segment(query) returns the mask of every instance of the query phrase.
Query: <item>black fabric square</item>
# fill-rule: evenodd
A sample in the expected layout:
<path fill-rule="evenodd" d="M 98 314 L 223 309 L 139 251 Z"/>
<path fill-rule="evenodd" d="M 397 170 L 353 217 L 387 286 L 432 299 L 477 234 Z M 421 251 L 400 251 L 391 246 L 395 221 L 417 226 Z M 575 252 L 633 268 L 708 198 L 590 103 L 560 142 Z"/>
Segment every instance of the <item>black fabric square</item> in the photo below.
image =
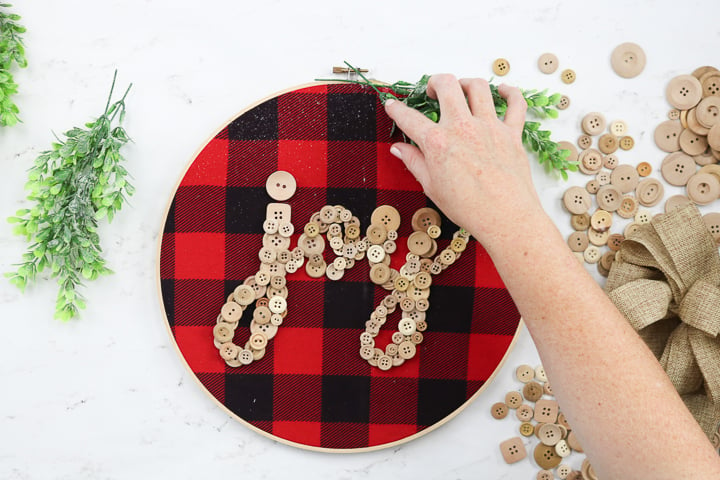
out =
<path fill-rule="evenodd" d="M 358 217 L 364 229 L 370 223 L 371 214 L 376 207 L 376 199 L 377 191 L 373 189 L 347 188 L 328 188 L 326 192 L 326 201 L 328 205 L 342 205 L 353 213 L 353 215 Z"/>
<path fill-rule="evenodd" d="M 418 382 L 418 425 L 428 426 L 440 421 L 462 405 L 467 400 L 466 391 L 466 381 L 458 380 L 444 380 L 419 378 Z"/>
<path fill-rule="evenodd" d="M 176 201 L 174 198 L 169 209 L 164 227 L 164 233 L 171 233 L 175 232 L 175 205 Z"/>
<path fill-rule="evenodd" d="M 370 405 L 369 406 L 370 377 L 364 377 L 324 375 L 322 381 L 322 422 L 329 422 L 367 423 L 369 419 Z"/>
<path fill-rule="evenodd" d="M 163 303 L 169 325 L 172 327 L 175 325 L 175 318 L 174 310 L 175 296 L 174 283 L 175 283 L 173 279 L 161 279 L 161 290 L 163 294 Z"/>
<path fill-rule="evenodd" d="M 429 325 L 432 325 L 433 330 L 445 332 L 465 333 L 470 331 L 472 322 L 474 289 L 470 287 L 446 286 L 433 284 L 429 300 L 431 306 L 427 313 L 427 320 Z"/>
<path fill-rule="evenodd" d="M 324 328 L 363 328 L 373 309 L 372 300 L 373 302 L 374 285 L 369 283 L 349 282 L 325 282 L 324 324 Z"/>
<path fill-rule="evenodd" d="M 263 233 L 262 225 L 266 217 L 266 205 L 272 201 L 268 195 L 265 188 L 255 187 L 226 187 L 226 206 L 225 233 Z"/>
<path fill-rule="evenodd" d="M 277 98 L 274 98 L 263 103 L 243 114 L 231 122 L 228 127 L 228 138 L 231 140 L 277 140 L 278 136 L 278 121 Z"/>
<path fill-rule="evenodd" d="M 376 115 L 375 111 L 376 99 L 375 94 L 327 94 L 327 132 L 328 140 L 343 140 L 350 141 L 357 140 L 376 141 Z"/>
<path fill-rule="evenodd" d="M 225 405 L 233 412 L 247 421 L 268 421 L 273 419 L 273 375 L 249 375 L 232 373 L 225 375 Z"/>

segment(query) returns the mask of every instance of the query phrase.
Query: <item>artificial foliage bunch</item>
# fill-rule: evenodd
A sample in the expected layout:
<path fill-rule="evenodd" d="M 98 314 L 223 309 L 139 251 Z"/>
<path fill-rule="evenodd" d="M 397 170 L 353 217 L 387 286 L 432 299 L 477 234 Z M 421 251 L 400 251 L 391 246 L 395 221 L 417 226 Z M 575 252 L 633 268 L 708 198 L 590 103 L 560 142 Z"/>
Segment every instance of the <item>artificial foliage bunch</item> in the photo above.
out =
<path fill-rule="evenodd" d="M 84 280 L 93 280 L 101 275 L 112 273 L 105 265 L 98 232 L 98 222 L 106 218 L 110 221 L 134 191 L 134 187 L 127 181 L 128 171 L 121 165 L 125 160 L 120 150 L 130 140 L 122 125 L 125 114 L 125 99 L 132 85 L 130 85 L 121 99 L 111 103 L 117 72 L 115 72 L 111 89 L 103 114 L 95 120 L 85 124 L 84 128 L 73 128 L 64 134 L 65 140 L 56 139 L 50 150 L 41 153 L 30 170 L 25 188 L 29 191 L 28 199 L 36 204 L 31 208 L 19 210 L 8 221 L 15 224 L 15 232 L 26 237 L 30 245 L 16 271 L 5 274 L 21 291 L 44 270 L 49 268 L 51 277 L 57 278 L 59 289 L 56 304 L 55 318 L 70 320 L 86 305 L 84 297 L 78 290 Z"/>
<path fill-rule="evenodd" d="M 12 4 L 0 3 L 0 126 L 13 126 L 19 121 L 18 116 L 19 110 L 11 98 L 17 93 L 18 88 L 10 71 L 14 63 L 22 69 L 28 65 L 21 36 L 27 29 L 17 23 L 21 18 L 18 14 L 6 13 L 3 9 L 11 8 Z"/>
<path fill-rule="evenodd" d="M 399 81 L 389 85 L 375 83 L 365 77 L 362 72 L 347 62 L 344 63 L 362 80 L 333 80 L 370 86 L 375 90 L 383 104 L 390 98 L 400 101 L 422 113 L 432 121 L 438 122 L 440 118 L 440 109 L 439 102 L 427 95 L 427 86 L 430 76 L 425 74 L 415 83 Z M 567 161 L 571 151 L 558 148 L 558 144 L 550 139 L 551 132 L 540 128 L 541 124 L 536 121 L 526 121 L 522 133 L 522 140 L 525 146 L 535 153 L 547 172 L 558 171 L 563 178 L 567 181 L 569 171 L 578 171 L 577 162 Z M 547 90 L 542 91 L 532 90 L 521 90 L 528 107 L 528 114 L 540 119 L 553 118 L 559 117 L 557 107 L 562 95 L 556 93 L 548 96 Z M 503 118 L 507 109 L 507 101 L 499 94 L 497 86 L 491 83 L 490 88 L 497 116 Z"/>

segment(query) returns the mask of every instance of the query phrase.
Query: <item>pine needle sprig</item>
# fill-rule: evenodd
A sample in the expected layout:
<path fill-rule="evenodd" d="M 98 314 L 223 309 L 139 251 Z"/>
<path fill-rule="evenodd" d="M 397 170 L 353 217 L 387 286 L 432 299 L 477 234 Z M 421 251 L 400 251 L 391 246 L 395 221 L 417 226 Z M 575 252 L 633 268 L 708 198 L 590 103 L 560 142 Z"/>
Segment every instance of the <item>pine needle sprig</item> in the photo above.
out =
<path fill-rule="evenodd" d="M 127 89 L 121 99 L 111 103 L 117 75 L 116 71 L 103 115 L 85 124 L 83 128 L 72 128 L 64 134 L 65 140 L 57 138 L 50 149 L 40 154 L 29 171 L 26 187 L 29 192 L 28 199 L 36 204 L 31 208 L 19 210 L 7 220 L 15 225 L 15 233 L 25 236 L 30 245 L 16 271 L 5 274 L 13 284 L 22 290 L 46 269 L 50 269 L 50 276 L 57 279 L 59 290 L 56 302 L 55 318 L 68 321 L 86 306 L 86 298 L 78 291 L 84 280 L 93 280 L 102 275 L 112 273 L 105 265 L 98 232 L 98 222 L 106 218 L 110 222 L 135 189 L 127 180 L 128 172 L 122 165 L 125 160 L 120 150 L 130 139 L 122 125 L 126 111 L 125 100 L 132 84 Z"/>
<path fill-rule="evenodd" d="M 21 18 L 18 14 L 7 13 L 2 10 L 13 6 L 6 3 L 0 3 L 0 126 L 11 126 L 17 124 L 19 120 L 18 116 L 19 110 L 11 98 L 18 92 L 18 87 L 10 70 L 14 64 L 24 69 L 27 65 L 24 46 L 21 36 L 27 29 L 17 23 Z"/>

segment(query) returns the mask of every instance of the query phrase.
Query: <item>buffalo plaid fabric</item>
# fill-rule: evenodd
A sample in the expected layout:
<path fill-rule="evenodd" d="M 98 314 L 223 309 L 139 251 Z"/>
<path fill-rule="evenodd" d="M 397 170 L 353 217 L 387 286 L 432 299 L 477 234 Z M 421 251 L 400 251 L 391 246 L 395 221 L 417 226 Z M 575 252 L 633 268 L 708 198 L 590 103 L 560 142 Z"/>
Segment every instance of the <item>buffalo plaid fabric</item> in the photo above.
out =
<path fill-rule="evenodd" d="M 396 443 L 433 426 L 465 405 L 498 367 L 518 328 L 520 316 L 486 252 L 474 239 L 456 263 L 434 278 L 427 317 L 429 326 L 414 358 L 384 373 L 359 357 L 359 337 L 372 310 L 388 293 L 370 282 L 367 260 L 358 262 L 339 282 L 309 278 L 302 269 L 288 276 L 288 315 L 262 360 L 240 368 L 228 368 L 214 347 L 212 329 L 225 299 L 240 282 L 258 271 L 266 205 L 273 201 L 266 192 L 265 179 L 277 169 L 292 172 L 299 189 L 290 200 L 293 224 L 299 233 L 312 214 L 327 204 L 344 206 L 357 215 L 366 229 L 375 206 L 389 203 L 398 209 L 404 222 L 399 230 L 398 251 L 392 255 L 392 265 L 398 269 L 404 262 L 413 211 L 432 204 L 400 161 L 389 154 L 391 124 L 373 90 L 355 85 L 325 83 L 286 93 L 264 102 L 237 117 L 206 145 L 186 172 L 168 212 L 161 247 L 160 276 L 165 313 L 174 338 L 188 366 L 211 395 L 236 416 L 281 441 L 327 449 L 359 449 Z M 375 340 L 382 349 L 389 342 L 401 314 L 398 308 Z M 247 309 L 233 341 L 242 347 L 248 339 L 252 307 Z M 448 244 L 456 227 L 443 216 L 441 249 Z"/>

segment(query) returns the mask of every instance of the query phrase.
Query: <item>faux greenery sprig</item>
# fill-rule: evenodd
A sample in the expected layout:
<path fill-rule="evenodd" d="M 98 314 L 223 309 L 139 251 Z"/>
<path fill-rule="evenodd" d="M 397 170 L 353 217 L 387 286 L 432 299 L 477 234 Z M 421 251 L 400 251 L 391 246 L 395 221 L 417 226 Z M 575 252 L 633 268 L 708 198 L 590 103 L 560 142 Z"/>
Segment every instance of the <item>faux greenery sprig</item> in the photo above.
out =
<path fill-rule="evenodd" d="M 19 110 L 11 98 L 17 93 L 18 88 L 10 71 L 13 63 L 24 69 L 27 65 L 21 34 L 27 30 L 16 22 L 21 19 L 20 15 L 7 13 L 0 10 L 0 126 L 13 126 L 19 121 L 18 116 Z M 10 8 L 11 4 L 1 3 L 0 8 Z"/>
<path fill-rule="evenodd" d="M 125 161 L 119 149 L 130 140 L 121 124 L 125 115 L 125 99 L 132 85 L 130 85 L 121 99 L 111 104 L 117 73 L 116 71 L 103 115 L 93 121 L 85 124 L 85 128 L 73 128 L 65 133 L 66 140 L 57 139 L 50 150 L 41 153 L 30 170 L 26 187 L 29 192 L 28 199 L 36 203 L 33 208 L 19 210 L 8 221 L 15 224 L 15 232 L 26 237 L 30 245 L 16 271 L 6 274 L 10 281 L 22 290 L 46 268 L 51 268 L 51 277 L 57 278 L 59 289 L 56 304 L 55 317 L 64 320 L 74 317 L 85 305 L 85 298 L 78 291 L 83 279 L 94 280 L 100 275 L 112 273 L 105 265 L 98 233 L 98 221 L 106 218 L 111 221 L 135 188 L 127 182 L 128 171 L 120 164 Z"/>
<path fill-rule="evenodd" d="M 389 85 L 374 83 L 366 78 L 358 69 L 346 62 L 344 63 L 359 76 L 362 80 L 332 80 L 369 86 L 375 90 L 383 104 L 390 98 L 401 101 L 407 105 L 421 112 L 432 121 L 437 122 L 440 118 L 440 109 L 438 101 L 427 95 L 427 85 L 430 75 L 423 75 L 419 81 L 414 83 L 399 81 Z M 558 171 L 563 178 L 567 181 L 569 171 L 577 171 L 577 162 L 567 161 L 570 151 L 558 148 L 558 144 L 550 139 L 551 132 L 540 129 L 540 122 L 526 121 L 522 133 L 522 140 L 526 147 L 535 153 L 547 172 Z M 547 95 L 547 90 L 539 92 L 535 90 L 521 90 L 528 105 L 528 113 L 539 119 L 557 118 L 558 114 L 556 107 L 561 98 L 560 94 Z M 496 85 L 490 84 L 491 91 L 497 116 L 503 117 L 507 109 L 507 102 L 499 93 Z"/>

